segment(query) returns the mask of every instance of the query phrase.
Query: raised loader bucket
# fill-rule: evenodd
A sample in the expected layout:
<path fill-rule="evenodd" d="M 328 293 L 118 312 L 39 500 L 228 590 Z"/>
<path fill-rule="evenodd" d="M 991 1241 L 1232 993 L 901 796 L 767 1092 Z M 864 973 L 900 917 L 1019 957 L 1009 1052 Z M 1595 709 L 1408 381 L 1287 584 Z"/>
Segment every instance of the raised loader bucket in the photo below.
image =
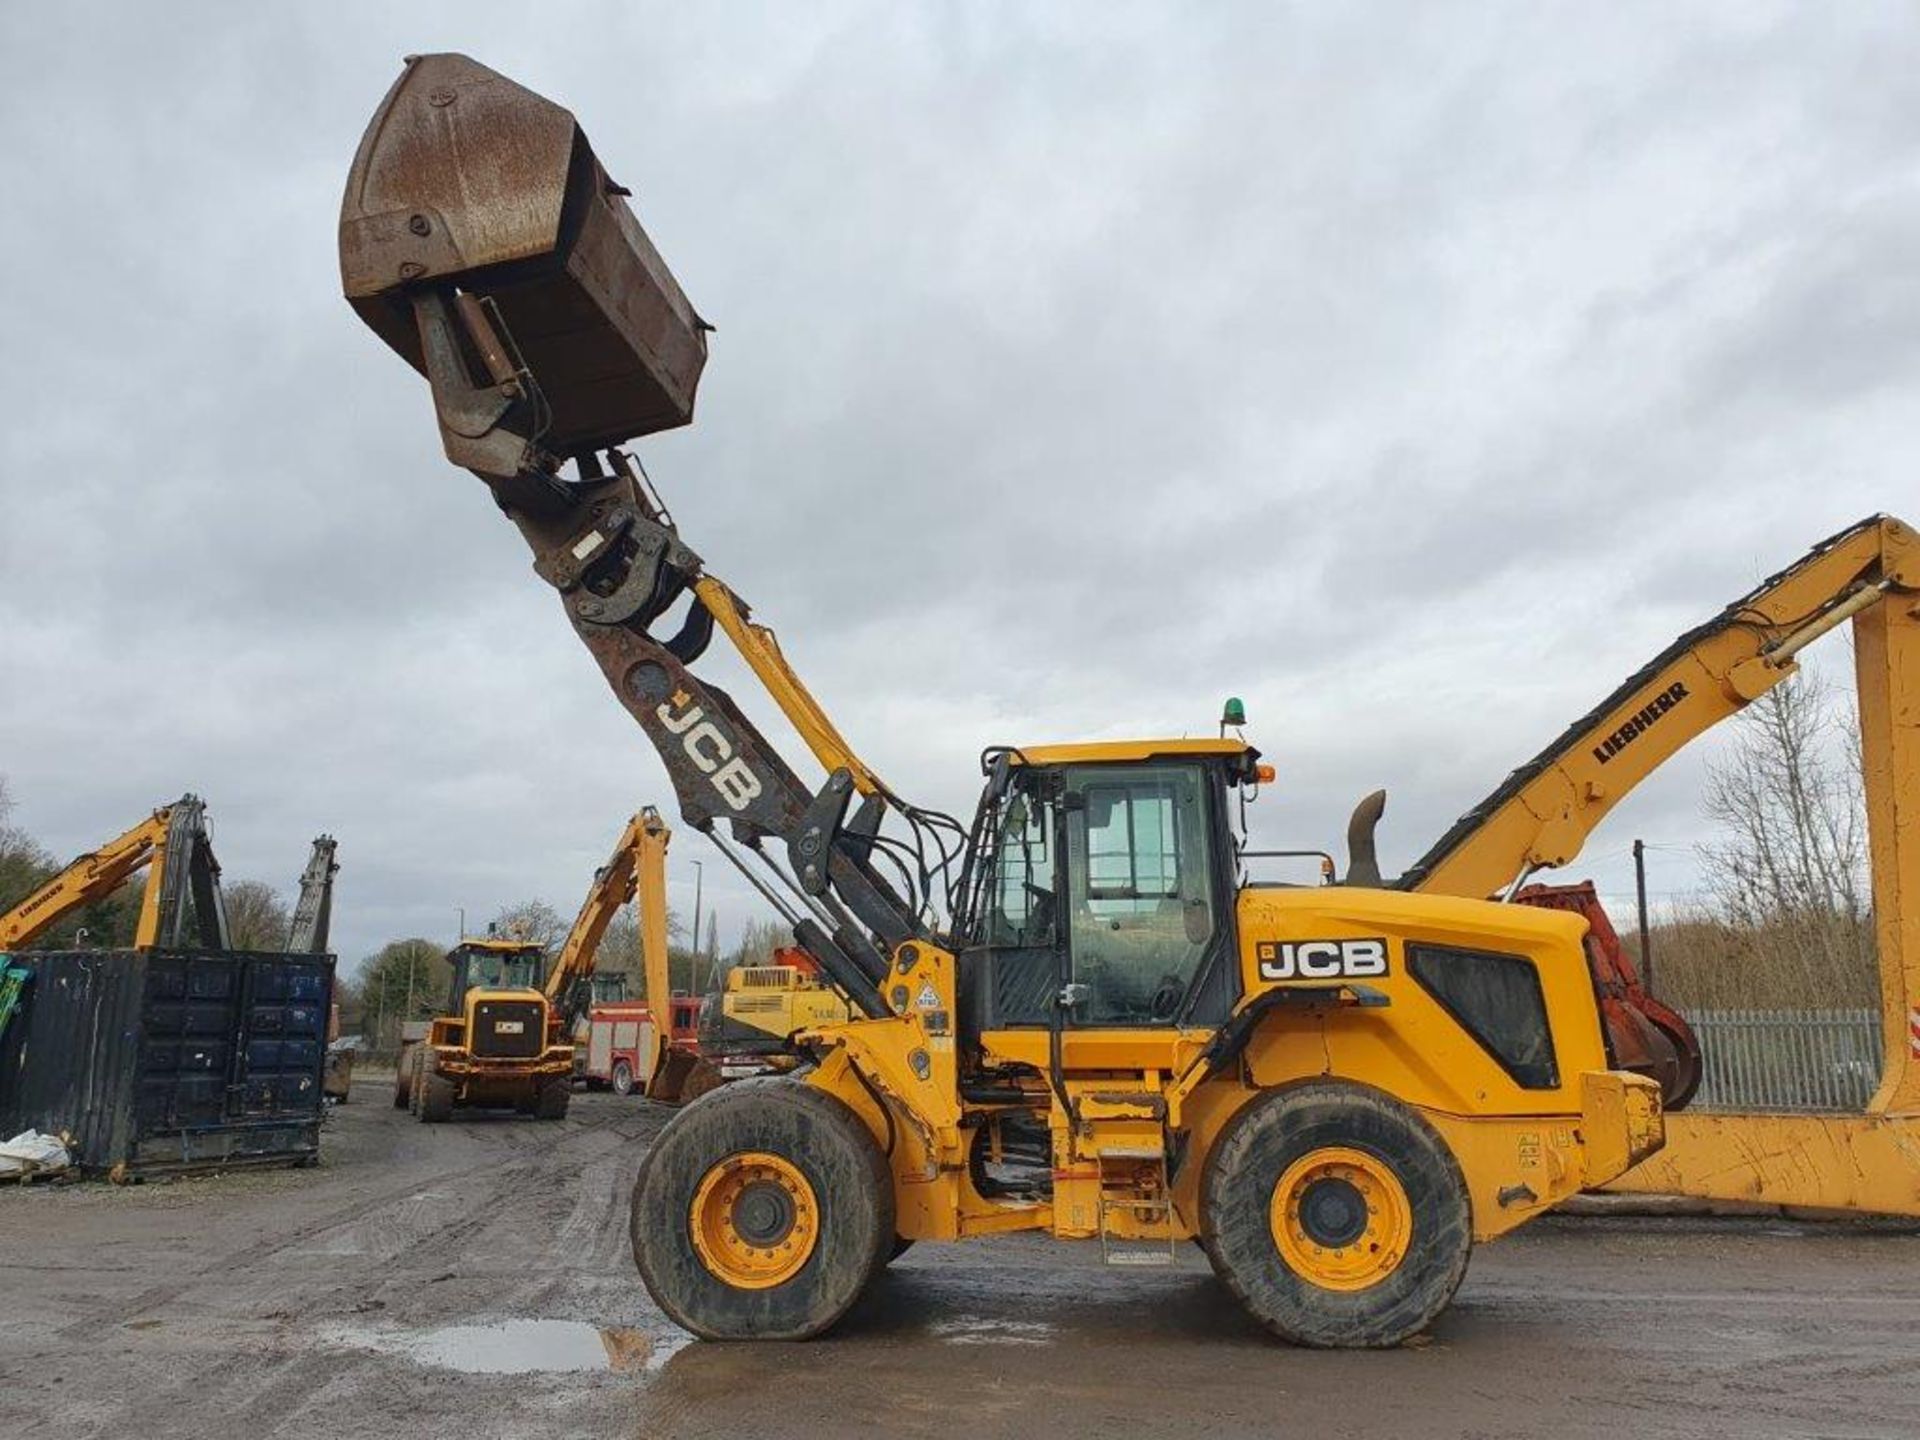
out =
<path fill-rule="evenodd" d="M 344 293 L 364 321 L 417 369 L 428 374 L 414 302 L 421 295 L 459 292 L 491 305 L 510 348 L 536 380 L 550 414 L 534 438 L 543 450 L 564 458 L 688 423 L 706 353 L 705 328 L 623 198 L 629 193 L 609 179 L 571 113 L 461 54 L 410 56 L 361 140 L 346 187 L 339 230 Z"/>

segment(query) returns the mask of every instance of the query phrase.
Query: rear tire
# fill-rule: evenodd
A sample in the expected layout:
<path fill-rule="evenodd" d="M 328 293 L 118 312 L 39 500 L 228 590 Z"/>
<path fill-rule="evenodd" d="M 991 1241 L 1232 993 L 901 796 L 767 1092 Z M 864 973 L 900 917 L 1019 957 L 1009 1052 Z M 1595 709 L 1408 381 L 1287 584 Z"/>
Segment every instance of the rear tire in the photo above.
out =
<path fill-rule="evenodd" d="M 890 1171 L 871 1135 L 848 1107 L 831 1095 L 784 1077 L 763 1077 L 729 1084 L 677 1113 L 665 1126 L 641 1166 L 632 1201 L 631 1234 L 635 1261 L 649 1293 L 675 1323 L 704 1339 L 805 1339 L 822 1333 L 846 1312 L 882 1264 L 895 1240 L 895 1204 Z"/>
<path fill-rule="evenodd" d="M 560 1120 L 565 1118 L 570 1104 L 571 1082 L 563 1078 L 543 1082 L 539 1089 L 536 1102 L 535 1113 L 540 1120 Z"/>
<path fill-rule="evenodd" d="M 625 1059 L 615 1062 L 611 1078 L 611 1088 L 615 1094 L 623 1097 L 630 1096 L 635 1088 L 633 1073 L 629 1064 Z"/>
<path fill-rule="evenodd" d="M 454 1081 L 428 1070 L 421 1078 L 419 1084 L 420 1099 L 418 1112 L 421 1123 L 444 1123 L 452 1117 L 457 1087 Z"/>
<path fill-rule="evenodd" d="M 1450 1301 L 1466 1271 L 1472 1240 L 1470 1199 L 1458 1164 L 1442 1139 L 1415 1111 L 1380 1093 L 1350 1083 L 1324 1082 L 1276 1091 L 1252 1101 L 1229 1125 L 1208 1161 L 1203 1183 L 1203 1246 L 1219 1277 L 1265 1327 L 1292 1343 L 1319 1348 L 1387 1348 L 1422 1331 Z"/>

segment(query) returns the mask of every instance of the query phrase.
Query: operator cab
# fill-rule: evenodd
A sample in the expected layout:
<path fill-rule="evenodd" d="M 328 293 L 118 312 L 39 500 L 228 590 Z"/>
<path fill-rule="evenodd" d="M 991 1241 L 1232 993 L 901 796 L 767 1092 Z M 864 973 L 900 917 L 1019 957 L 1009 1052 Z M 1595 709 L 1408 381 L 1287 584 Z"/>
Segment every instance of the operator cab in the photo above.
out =
<path fill-rule="evenodd" d="M 465 999 L 470 990 L 538 990 L 543 978 L 545 950 L 538 943 L 490 938 L 462 940 L 447 956 L 451 970 L 448 1012 L 456 1015 L 463 1012 Z"/>
<path fill-rule="evenodd" d="M 981 860 L 959 932 L 962 1025 L 970 1041 L 989 1030 L 1050 1026 L 1057 1001 L 1066 1029 L 1125 1029 L 1219 1025 L 1231 1011 L 1240 987 L 1234 919 L 1238 853 L 1230 823 L 1230 791 L 1264 778 L 1257 751 L 1238 739 L 1115 742 L 990 751 L 982 760 L 990 778 L 976 822 Z"/>

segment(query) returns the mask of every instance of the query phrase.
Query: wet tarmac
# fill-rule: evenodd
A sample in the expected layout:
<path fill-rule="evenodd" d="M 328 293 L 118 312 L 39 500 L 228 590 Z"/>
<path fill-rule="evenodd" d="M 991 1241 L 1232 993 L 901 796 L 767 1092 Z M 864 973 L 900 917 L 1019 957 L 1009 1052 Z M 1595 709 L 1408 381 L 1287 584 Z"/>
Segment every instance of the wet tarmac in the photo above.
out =
<path fill-rule="evenodd" d="M 0 1436 L 462 1436 L 802 1437 L 809 1436 L 1356 1436 L 1909 1437 L 1920 1435 L 1920 1236 L 1908 1229 L 1721 1220 L 1551 1220 L 1481 1251 L 1456 1304 L 1419 1344 L 1384 1354 L 1318 1354 L 1279 1346 L 1245 1319 L 1194 1253 L 1170 1271 L 1116 1270 L 1099 1265 L 1098 1249 L 1025 1237 L 957 1246 L 920 1245 L 896 1263 L 830 1338 L 803 1346 L 692 1343 L 653 1308 L 634 1276 L 623 1227 L 632 1172 L 663 1114 L 641 1101 L 583 1095 L 560 1125 L 500 1118 L 424 1128 L 387 1106 L 373 1081 L 329 1119 L 323 1166 L 118 1189 L 102 1186 L 0 1190 Z"/>

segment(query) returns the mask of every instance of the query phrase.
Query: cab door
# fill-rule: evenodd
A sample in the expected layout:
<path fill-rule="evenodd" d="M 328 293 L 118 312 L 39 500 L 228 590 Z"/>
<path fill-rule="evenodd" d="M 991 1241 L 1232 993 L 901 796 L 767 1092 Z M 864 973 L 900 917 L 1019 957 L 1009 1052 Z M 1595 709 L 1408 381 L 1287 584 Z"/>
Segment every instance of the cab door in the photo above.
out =
<path fill-rule="evenodd" d="M 1218 990 L 1231 1005 L 1231 966 L 1219 964 L 1230 931 L 1217 854 L 1219 846 L 1211 773 L 1203 763 L 1169 761 L 1066 768 L 1058 813 L 1064 862 L 1061 915 L 1073 1000 L 1067 1019 L 1074 1028 L 1132 1028 L 1217 1023 L 1225 1014 Z"/>

